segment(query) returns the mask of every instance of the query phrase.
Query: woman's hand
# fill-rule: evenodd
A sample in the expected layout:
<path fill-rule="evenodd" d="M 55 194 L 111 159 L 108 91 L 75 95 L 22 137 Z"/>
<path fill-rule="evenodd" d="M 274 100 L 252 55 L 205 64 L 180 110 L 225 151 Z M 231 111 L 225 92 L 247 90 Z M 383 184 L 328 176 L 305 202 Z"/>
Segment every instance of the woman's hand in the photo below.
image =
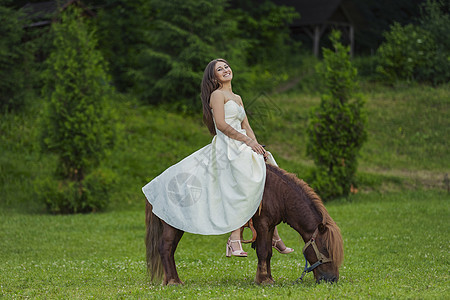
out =
<path fill-rule="evenodd" d="M 251 149 L 257 153 L 262 155 L 266 158 L 268 155 L 268 154 L 265 150 L 263 146 L 258 143 L 254 140 L 250 138 L 247 139 L 246 143 Z"/>

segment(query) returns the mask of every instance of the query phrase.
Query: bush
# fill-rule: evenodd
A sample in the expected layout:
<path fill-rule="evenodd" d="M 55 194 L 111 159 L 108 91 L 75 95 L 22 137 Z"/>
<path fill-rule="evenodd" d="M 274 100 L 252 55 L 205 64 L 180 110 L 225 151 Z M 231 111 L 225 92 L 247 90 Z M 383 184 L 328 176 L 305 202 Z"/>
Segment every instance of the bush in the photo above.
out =
<path fill-rule="evenodd" d="M 48 211 L 52 213 L 66 214 L 73 213 L 93 212 L 100 211 L 107 207 L 110 200 L 109 193 L 116 181 L 116 175 L 109 170 L 97 169 L 88 174 L 83 181 L 74 181 L 66 179 L 59 179 L 54 177 L 40 178 L 34 181 L 34 188 L 39 198 L 46 206 Z"/>
<path fill-rule="evenodd" d="M 431 67 L 432 57 L 436 51 L 436 44 L 434 39 L 429 32 L 417 26 L 410 24 L 403 26 L 395 22 L 391 27 L 389 32 L 384 34 L 386 41 L 377 49 L 378 63 L 377 72 L 381 75 L 382 79 L 388 83 L 393 84 L 398 81 L 416 81 L 420 69 L 428 69 Z"/>
<path fill-rule="evenodd" d="M 429 82 L 435 85 L 448 82 L 450 78 L 450 17 L 448 13 L 449 6 L 442 1 L 432 1 L 428 0 L 422 7 L 422 15 L 418 21 L 419 25 L 414 25 L 410 24 L 405 26 L 395 23 L 385 35 L 386 41 L 377 49 L 378 63 L 377 71 L 387 83 L 392 84 L 399 80 Z"/>
<path fill-rule="evenodd" d="M 95 49 L 96 41 L 94 34 L 86 25 L 81 17 L 80 10 L 72 6 L 62 13 L 61 23 L 55 23 L 51 26 L 54 33 L 54 48 L 46 62 L 47 68 L 44 74 L 45 85 L 43 89 L 44 97 L 50 100 L 46 103 L 42 131 L 42 142 L 43 150 L 54 153 L 58 156 L 59 161 L 55 179 L 45 179 L 37 185 L 37 191 L 39 196 L 53 212 L 76 212 L 102 209 L 107 205 L 98 195 L 102 189 L 94 186 L 108 182 L 105 178 L 93 178 L 92 172 L 98 172 L 97 168 L 109 149 L 113 146 L 115 131 L 108 97 L 112 97 L 113 93 L 109 85 L 104 63 L 100 52 Z"/>
<path fill-rule="evenodd" d="M 367 137 L 365 129 L 366 119 L 363 109 L 364 101 L 361 95 L 355 92 L 357 88 L 356 79 L 357 71 L 351 64 L 349 54 L 349 47 L 344 47 L 339 41 L 341 32 L 333 31 L 330 38 L 335 51 L 328 49 L 323 50 L 324 61 L 317 66 L 317 71 L 322 77 L 326 90 L 322 96 L 320 106 L 315 108 L 311 112 L 307 130 L 308 135 L 307 152 L 313 159 L 316 166 L 311 183 L 325 201 L 337 197 L 348 194 L 354 182 L 354 178 L 357 168 L 357 158 L 359 151 Z"/>

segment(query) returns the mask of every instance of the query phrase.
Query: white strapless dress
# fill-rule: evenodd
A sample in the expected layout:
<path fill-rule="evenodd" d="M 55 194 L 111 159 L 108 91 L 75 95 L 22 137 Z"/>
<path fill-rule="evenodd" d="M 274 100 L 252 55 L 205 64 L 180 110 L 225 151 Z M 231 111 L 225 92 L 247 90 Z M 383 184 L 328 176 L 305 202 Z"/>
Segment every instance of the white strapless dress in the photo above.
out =
<path fill-rule="evenodd" d="M 264 189 L 266 174 L 266 166 L 263 156 L 255 152 L 244 143 L 228 137 L 216 128 L 217 135 L 213 137 L 212 142 L 166 170 L 142 188 L 144 194 L 153 208 L 153 213 L 168 224 L 178 229 L 195 234 L 216 235 L 227 233 L 243 226 L 256 212 L 261 201 Z M 246 116 L 244 108 L 231 99 L 224 104 L 225 114 L 225 121 L 236 130 L 246 135 L 246 131 L 240 125 Z M 270 153 L 268 162 L 277 165 Z"/>

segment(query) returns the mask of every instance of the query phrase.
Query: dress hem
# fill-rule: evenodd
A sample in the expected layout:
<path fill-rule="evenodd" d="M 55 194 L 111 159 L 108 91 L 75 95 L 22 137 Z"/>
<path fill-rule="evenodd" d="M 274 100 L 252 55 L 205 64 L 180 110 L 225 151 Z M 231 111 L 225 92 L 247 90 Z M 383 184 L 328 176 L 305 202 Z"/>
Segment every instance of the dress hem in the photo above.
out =
<path fill-rule="evenodd" d="M 184 229 L 179 228 L 168 222 L 162 218 L 156 213 L 155 213 L 153 209 L 152 208 L 152 213 L 156 216 L 162 221 L 163 221 L 172 227 L 187 233 L 202 235 L 221 235 L 225 234 L 230 233 L 235 230 L 240 228 L 246 224 L 249 220 L 253 218 L 253 217 L 256 213 L 261 203 L 262 199 L 259 201 L 258 205 L 254 211 L 248 219 L 247 220 L 237 227 L 229 231 L 228 230 L 223 232 L 208 233 L 202 232 L 188 231 Z M 146 200 L 151 204 L 152 204 L 148 199 L 146 196 Z"/>

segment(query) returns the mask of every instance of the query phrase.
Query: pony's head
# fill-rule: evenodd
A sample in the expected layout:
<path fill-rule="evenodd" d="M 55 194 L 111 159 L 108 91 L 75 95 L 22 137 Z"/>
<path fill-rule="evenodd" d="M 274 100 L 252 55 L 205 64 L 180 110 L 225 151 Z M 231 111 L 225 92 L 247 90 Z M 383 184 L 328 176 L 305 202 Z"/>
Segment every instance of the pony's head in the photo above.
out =
<path fill-rule="evenodd" d="M 329 214 L 320 198 L 311 187 L 301 180 L 297 179 L 297 183 L 301 188 L 303 201 L 310 201 L 311 213 L 317 217 L 321 217 L 321 221 L 314 227 L 308 226 L 310 232 L 305 232 L 305 235 L 310 235 L 309 241 L 307 241 L 303 250 L 304 256 L 312 266 L 316 265 L 317 267 L 313 268 L 314 275 L 317 282 L 323 281 L 330 282 L 337 282 L 339 278 L 339 268 L 342 263 L 344 254 L 342 236 L 339 228 Z"/>
<path fill-rule="evenodd" d="M 339 278 L 339 268 L 343 259 L 343 246 L 342 237 L 339 229 L 332 219 L 331 222 L 319 223 L 311 238 L 306 243 L 303 249 L 303 254 L 310 264 L 309 271 L 313 271 L 316 281 L 319 282 L 323 281 L 328 282 L 337 282 Z"/>
<path fill-rule="evenodd" d="M 308 184 L 298 178 L 295 174 L 289 173 L 275 166 L 267 165 L 267 169 L 274 174 L 285 183 L 278 185 L 283 188 L 284 210 L 286 214 L 282 219 L 301 234 L 305 242 L 305 246 L 303 250 L 304 256 L 311 265 L 306 272 L 313 271 L 316 281 L 336 282 L 339 278 L 339 268 L 343 260 L 343 242 L 339 227 L 337 225 L 330 216 L 320 198 Z"/>

